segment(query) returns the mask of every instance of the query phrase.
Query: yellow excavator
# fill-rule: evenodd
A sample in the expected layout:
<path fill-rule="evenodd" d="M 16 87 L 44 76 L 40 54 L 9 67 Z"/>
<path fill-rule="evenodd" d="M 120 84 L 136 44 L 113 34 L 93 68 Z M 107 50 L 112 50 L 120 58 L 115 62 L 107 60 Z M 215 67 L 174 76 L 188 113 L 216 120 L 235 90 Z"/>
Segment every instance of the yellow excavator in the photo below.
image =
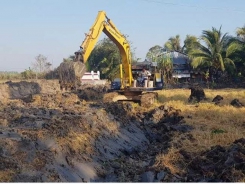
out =
<path fill-rule="evenodd" d="M 78 51 L 75 53 L 75 57 L 73 61 L 67 62 L 62 62 L 59 67 L 59 81 L 61 89 L 65 88 L 66 89 L 70 88 L 75 89 L 77 85 L 81 84 L 81 78 L 86 71 L 86 67 L 85 64 L 92 51 L 96 44 L 102 32 L 104 32 L 116 45 L 119 49 L 121 57 L 122 62 L 120 65 L 120 80 L 112 82 L 111 88 L 114 92 L 105 96 L 105 101 L 112 100 L 110 101 L 127 100 L 139 101 L 142 103 L 149 103 L 153 101 L 157 93 L 149 93 L 155 90 L 162 89 L 163 87 L 163 81 L 160 73 L 153 72 L 147 81 L 145 81 L 145 85 L 139 87 L 137 80 L 137 76 L 133 75 L 132 68 L 132 63 L 130 46 L 125 36 L 118 30 L 113 22 L 109 19 L 104 11 L 99 11 L 96 19 L 86 36 Z M 116 83 L 118 87 L 114 88 Z M 151 85 L 147 86 L 148 82 Z"/>

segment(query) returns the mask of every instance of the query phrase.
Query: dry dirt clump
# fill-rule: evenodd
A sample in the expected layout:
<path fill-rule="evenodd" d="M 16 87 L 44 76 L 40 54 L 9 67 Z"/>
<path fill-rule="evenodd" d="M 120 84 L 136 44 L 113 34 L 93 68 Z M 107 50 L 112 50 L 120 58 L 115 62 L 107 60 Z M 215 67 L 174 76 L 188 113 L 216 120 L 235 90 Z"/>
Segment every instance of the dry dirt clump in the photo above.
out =
<path fill-rule="evenodd" d="M 58 68 L 57 69 L 59 76 L 60 89 L 75 89 L 81 85 L 81 81 L 80 80 L 86 71 L 86 67 L 84 63 L 82 62 L 77 62 L 70 61 L 66 62 L 62 62 Z"/>
<path fill-rule="evenodd" d="M 77 91 L 77 95 L 78 95 L 80 99 L 88 100 L 92 101 L 97 100 L 102 100 L 105 93 L 107 93 L 109 90 L 109 86 L 107 85 L 97 85 L 83 84 Z"/>
<path fill-rule="evenodd" d="M 7 84 L 0 84 L 0 100 L 2 103 L 6 103 L 8 100 L 10 96 L 8 86 Z"/>
<path fill-rule="evenodd" d="M 32 102 L 32 96 L 36 94 L 47 93 L 47 94 L 51 94 L 55 93 L 59 91 L 59 85 L 57 80 L 32 80 L 28 81 L 22 81 L 16 82 L 8 81 L 2 84 L 0 84 L 0 100 L 3 102 L 7 102 L 9 98 L 10 99 L 20 99 L 24 101 L 25 102 Z"/>
<path fill-rule="evenodd" d="M 241 108 L 239 107 L 244 107 L 244 103 L 243 105 L 238 99 L 233 99 L 235 100 L 232 100 L 230 104 L 235 107 Z"/>
<path fill-rule="evenodd" d="M 33 95 L 33 102 L 32 104 L 34 105 L 41 106 L 44 108 L 67 108 L 72 107 L 72 105 L 76 104 L 80 104 L 81 102 L 77 95 L 73 93 L 66 92 L 62 93 L 58 92 L 60 93 L 52 94 L 45 94 Z"/>
<path fill-rule="evenodd" d="M 163 90 L 158 92 L 158 101 L 148 108 L 143 107 L 136 103 L 128 102 L 102 102 L 103 95 L 107 90 L 106 86 L 84 86 L 77 92 L 62 92 L 55 88 L 49 86 L 43 94 L 44 83 L 38 83 L 41 87 L 41 94 L 32 94 L 32 100 L 28 102 L 21 99 L 8 99 L 0 104 L 0 182 L 115 182 L 178 182 L 239 181 L 244 181 L 244 161 L 245 147 L 244 142 L 245 124 L 244 120 L 245 108 L 236 108 L 229 104 L 235 98 L 244 103 L 245 92 L 237 90 L 205 90 L 206 101 L 193 104 L 188 103 L 189 89 L 175 90 Z M 224 98 L 216 105 L 211 100 L 218 94 Z"/>
<path fill-rule="evenodd" d="M 0 114 L 0 118 L 3 120 L 1 126 L 3 130 L 0 134 L 1 139 L 0 144 L 2 149 L 1 154 L 2 162 L 4 169 L 1 173 L 0 181 L 15 181 L 22 182 L 31 181 L 35 182 L 72 181 L 141 181 L 141 174 L 147 170 L 149 162 L 153 162 L 155 156 L 159 150 L 158 141 L 162 143 L 160 149 L 164 150 L 168 145 L 169 137 L 163 135 L 165 128 L 161 129 L 160 124 L 156 125 L 153 120 L 156 122 L 164 119 L 164 116 L 169 117 L 171 109 L 159 107 L 159 110 L 163 112 L 162 118 L 157 116 L 155 111 L 151 117 L 151 112 L 143 114 L 135 110 L 135 106 L 130 103 L 83 103 L 75 93 L 67 93 L 45 94 L 37 94 L 33 96 L 33 102 L 24 102 L 20 100 L 11 101 L 2 107 Z M 176 111 L 172 116 L 180 116 Z M 144 122 L 145 117 L 149 117 L 148 122 Z M 148 161 L 142 162 L 146 157 Z M 9 177 L 5 177 L 6 172 Z M 179 123 L 176 120 L 175 125 Z"/>
<path fill-rule="evenodd" d="M 187 181 L 191 182 L 195 181 L 208 182 L 244 182 L 245 176 L 245 138 L 234 141 L 231 145 L 222 147 L 218 145 L 213 147 L 209 150 L 194 155 L 189 152 L 181 151 L 180 152 L 184 158 L 186 164 L 188 163 L 186 170 Z"/>
<path fill-rule="evenodd" d="M 1 121 L 0 143 L 1 147 L 1 158 L 6 162 L 1 162 L 2 167 L 7 168 L 1 172 L 0 181 L 16 181 L 20 182 L 31 181 L 92 181 L 96 180 L 106 172 L 102 165 L 108 160 L 115 159 L 121 155 L 128 153 L 136 147 L 140 150 L 145 149 L 148 141 L 141 129 L 139 124 L 124 124 L 121 120 L 116 118 L 102 106 L 90 103 L 83 103 L 76 94 L 70 93 L 59 93 L 55 94 L 38 94 L 34 95 L 33 102 L 24 102 L 20 100 L 11 101 L 1 107 L 0 115 Z M 133 130 L 136 135 L 131 135 Z M 5 177 L 6 172 L 9 177 Z M 15 163 L 17 167 L 11 164 Z"/>
<path fill-rule="evenodd" d="M 140 102 L 141 106 L 147 107 L 147 108 L 151 107 L 153 103 L 157 100 L 158 94 L 159 93 L 153 92 L 146 92 L 148 93 L 144 93 L 142 94 Z"/>
<path fill-rule="evenodd" d="M 41 79 L 37 80 L 34 80 L 32 81 L 38 83 L 41 88 L 41 93 L 43 93 L 52 94 L 60 91 L 60 87 L 59 82 L 58 80 L 48 80 Z"/>
<path fill-rule="evenodd" d="M 178 149 L 174 148 L 170 148 L 167 153 L 162 154 L 157 156 L 154 166 L 155 170 L 161 170 L 165 171 L 164 181 L 179 182 L 244 182 L 245 176 L 245 139 L 243 138 L 235 141 L 228 146 L 221 146 L 217 145 L 208 150 L 197 153 L 194 153 L 190 150 Z"/>
<path fill-rule="evenodd" d="M 221 104 L 220 103 L 223 99 L 223 97 L 219 95 L 215 96 L 217 97 L 213 97 L 215 98 L 211 101 L 215 103 L 215 105 Z"/>
<path fill-rule="evenodd" d="M 190 87 L 191 91 L 191 95 L 189 97 L 188 101 L 191 102 L 194 100 L 196 100 L 196 102 L 200 102 L 200 101 L 205 99 L 206 98 L 203 88 L 199 86 L 192 86 Z"/>
<path fill-rule="evenodd" d="M 119 95 L 118 92 L 111 92 L 104 94 L 103 98 L 103 102 L 107 103 L 112 102 L 113 102 L 113 99 Z"/>
<path fill-rule="evenodd" d="M 129 123 L 132 122 L 136 123 L 141 121 L 141 127 L 144 131 L 146 136 L 150 142 L 147 146 L 145 150 L 139 151 L 138 149 L 134 149 L 129 152 L 125 152 L 124 156 L 107 164 L 108 169 L 112 167 L 117 169 L 116 173 L 112 174 L 107 172 L 106 181 L 134 182 L 154 182 L 167 181 L 163 179 L 172 172 L 167 169 L 167 165 L 163 167 L 159 167 L 154 165 L 155 160 L 160 151 L 162 153 L 166 152 L 171 145 L 171 139 L 174 134 L 180 134 L 189 132 L 191 129 L 191 127 L 185 125 L 184 117 L 182 117 L 179 109 L 175 109 L 172 107 L 163 105 L 157 107 L 152 110 L 148 111 L 143 110 L 144 108 L 140 106 L 135 107 L 129 103 L 117 103 L 113 103 L 107 106 L 111 113 L 115 115 L 114 117 L 118 118 L 122 117 L 124 123 L 124 121 Z M 123 118 L 126 114 L 130 114 L 127 119 Z M 120 117 L 118 113 L 123 113 Z M 115 180 L 110 180 L 111 177 Z M 170 178 L 168 181 L 172 181 Z"/>
<path fill-rule="evenodd" d="M 10 182 L 12 178 L 16 171 L 17 173 L 18 171 L 18 166 L 16 160 L 14 160 L 10 158 L 6 158 L 3 156 L 1 155 L 4 153 L 0 153 L 0 181 Z M 4 150 L 0 150 L 1 152 Z"/>

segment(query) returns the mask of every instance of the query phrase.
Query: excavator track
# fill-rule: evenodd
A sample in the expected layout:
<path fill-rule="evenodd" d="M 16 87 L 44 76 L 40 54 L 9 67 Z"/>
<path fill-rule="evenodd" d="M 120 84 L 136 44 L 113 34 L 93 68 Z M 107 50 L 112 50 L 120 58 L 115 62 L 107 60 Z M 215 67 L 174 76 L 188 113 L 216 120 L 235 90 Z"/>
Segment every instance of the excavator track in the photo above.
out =
<path fill-rule="evenodd" d="M 149 92 L 143 93 L 139 95 L 138 93 L 134 95 L 133 95 L 129 93 L 117 92 L 109 92 L 104 95 L 103 102 L 106 103 L 121 101 L 129 101 L 138 102 L 141 106 L 149 108 L 147 107 L 149 107 L 154 103 L 156 102 L 158 95 L 158 93 L 156 92 Z"/>

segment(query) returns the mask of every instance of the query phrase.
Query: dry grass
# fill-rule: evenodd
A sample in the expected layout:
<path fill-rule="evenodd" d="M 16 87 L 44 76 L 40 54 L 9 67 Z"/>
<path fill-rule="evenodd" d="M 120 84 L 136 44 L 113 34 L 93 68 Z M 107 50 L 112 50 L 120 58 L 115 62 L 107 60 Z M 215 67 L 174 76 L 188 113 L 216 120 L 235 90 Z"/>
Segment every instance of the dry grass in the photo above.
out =
<path fill-rule="evenodd" d="M 8 79 L 10 80 L 6 79 L 0 79 L 0 83 L 4 83 L 9 81 L 16 82 L 20 82 L 22 80 L 20 79 L 10 79 L 12 80 Z M 27 79 L 26 81 L 28 81 Z"/>
<path fill-rule="evenodd" d="M 34 167 L 36 170 L 40 170 L 45 167 L 46 163 L 46 161 L 44 157 L 36 157 L 33 161 L 33 163 L 32 163 Z"/>
<path fill-rule="evenodd" d="M 92 121 L 99 123 L 91 128 L 90 124 L 86 123 L 82 123 L 81 122 L 80 127 L 83 131 L 84 132 L 79 132 L 75 130 L 70 130 L 67 136 L 62 138 L 57 138 L 58 144 L 62 147 L 68 147 L 72 152 L 81 154 L 84 153 L 89 154 L 93 154 L 94 150 L 94 143 L 96 139 L 100 136 L 104 134 L 105 131 L 111 134 L 112 135 L 117 135 L 119 132 L 119 126 L 116 122 L 112 121 L 102 121 L 102 119 L 97 118 L 100 116 L 93 115 L 95 116 L 91 116 Z M 99 109 L 97 113 L 101 113 L 100 117 L 105 119 L 105 113 L 107 112 L 103 109 Z"/>
<path fill-rule="evenodd" d="M 229 104 L 232 99 L 237 98 L 243 102 L 245 102 L 245 91 L 242 89 L 232 89 L 226 88 L 228 89 L 214 90 L 210 89 L 206 89 L 204 90 L 207 98 L 208 98 L 207 102 L 211 102 L 213 98 L 217 95 L 220 95 L 224 97 L 223 104 Z M 170 101 L 181 101 L 187 103 L 189 95 L 190 95 L 190 90 L 188 89 L 169 89 L 165 90 L 159 91 L 159 101 L 160 103 L 164 103 Z"/>
<path fill-rule="evenodd" d="M 0 126 L 5 127 L 7 127 L 9 123 L 8 120 L 0 118 Z"/>
<path fill-rule="evenodd" d="M 242 180 L 238 180 L 239 183 L 245 183 L 245 178 L 240 179 Z"/>
<path fill-rule="evenodd" d="M 218 145 L 225 146 L 230 144 L 236 140 L 236 139 L 243 138 L 245 134 L 245 108 L 236 108 L 230 105 L 231 101 L 236 98 L 245 105 L 245 91 L 240 89 L 204 90 L 207 98 L 207 100 L 199 103 L 189 104 L 188 102 L 188 98 L 190 94 L 190 90 L 186 89 L 172 89 L 170 90 L 165 90 L 159 91 L 159 98 L 158 105 L 166 104 L 175 108 L 181 109 L 181 113 L 185 118 L 186 124 L 193 126 L 194 129 L 191 132 L 187 133 L 195 139 L 191 139 L 187 137 L 187 134 L 178 134 L 172 138 L 172 145 L 177 145 L 184 149 L 194 153 L 202 151 L 209 149 L 213 146 Z M 158 164 L 162 163 L 165 166 L 169 167 L 173 173 L 178 172 L 178 170 L 175 165 L 177 159 L 180 159 L 177 153 L 176 157 L 173 150 L 176 148 L 171 148 L 167 155 L 158 155 Z M 220 105 L 220 106 L 213 104 L 212 99 L 217 95 L 221 95 L 224 99 Z"/>
<path fill-rule="evenodd" d="M 245 91 L 240 89 L 209 90 L 205 90 L 205 93 L 208 99 L 198 104 L 189 104 L 187 100 L 190 94 L 190 90 L 184 89 L 173 89 L 169 90 L 164 90 L 159 92 L 159 103 L 165 103 L 168 105 L 181 110 L 182 114 L 185 118 L 187 124 L 191 125 L 195 128 L 191 133 L 197 141 L 193 142 L 187 140 L 183 141 L 183 146 L 193 148 L 192 150 L 198 151 L 209 148 L 215 145 L 227 145 L 231 143 L 237 139 L 244 137 L 245 133 L 245 108 L 236 108 L 230 105 L 231 101 L 236 98 L 245 104 Z M 214 105 L 211 100 L 217 95 L 220 95 L 224 97 L 224 99 L 220 106 Z M 178 137 L 174 138 L 178 140 Z M 189 116 L 190 118 L 186 118 Z"/>
<path fill-rule="evenodd" d="M 77 133 L 73 131 L 70 131 L 67 137 L 61 138 L 60 138 L 57 140 L 59 145 L 62 147 L 68 147 L 72 152 L 77 153 L 90 153 L 90 155 L 93 151 L 91 143 L 91 135 L 90 135 L 87 133 Z"/>
<path fill-rule="evenodd" d="M 6 170 L 1 170 L 0 173 L 0 182 L 11 182 L 14 175 L 15 175 L 16 171 L 15 171 L 8 169 Z"/>
<path fill-rule="evenodd" d="M 179 174 L 183 172 L 182 168 L 178 164 L 182 158 L 182 156 L 177 149 L 173 148 L 170 148 L 167 154 L 161 154 L 156 157 L 156 160 L 154 166 L 156 168 L 162 168 L 162 166 L 166 167 L 167 168 L 171 171 L 172 174 Z"/>

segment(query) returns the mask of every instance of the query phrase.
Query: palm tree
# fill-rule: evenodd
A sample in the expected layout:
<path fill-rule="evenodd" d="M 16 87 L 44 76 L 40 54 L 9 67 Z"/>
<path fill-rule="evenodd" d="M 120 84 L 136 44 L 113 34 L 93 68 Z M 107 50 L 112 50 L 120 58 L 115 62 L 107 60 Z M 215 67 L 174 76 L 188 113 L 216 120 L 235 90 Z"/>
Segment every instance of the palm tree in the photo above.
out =
<path fill-rule="evenodd" d="M 183 49 L 182 47 L 182 51 L 184 54 L 188 54 L 192 51 L 190 50 L 196 49 L 198 48 L 199 42 L 198 38 L 195 36 L 191 35 L 187 35 L 185 39 Z"/>
<path fill-rule="evenodd" d="M 200 67 L 205 67 L 209 68 L 209 70 L 212 68 L 214 72 L 219 71 L 217 70 L 224 71 L 226 67 L 231 67 L 235 68 L 234 60 L 232 59 L 234 54 L 235 54 L 239 47 L 237 43 L 226 34 L 228 33 L 222 34 L 221 31 L 221 26 L 219 30 L 213 27 L 212 30 L 204 30 L 202 33 L 201 40 L 204 44 L 205 45 L 199 44 L 198 43 L 198 47 L 190 52 L 189 55 L 192 59 L 192 66 L 195 68 L 202 66 Z M 213 72 L 210 72 L 211 76 Z"/>
<path fill-rule="evenodd" d="M 157 61 L 158 67 L 160 70 L 163 76 L 165 82 L 169 83 L 172 77 L 173 67 L 173 62 L 170 56 L 170 53 L 165 53 L 167 54 L 163 54 L 158 57 Z"/>
<path fill-rule="evenodd" d="M 238 53 L 237 60 L 237 62 L 235 63 L 238 69 L 238 73 L 242 75 L 243 76 L 245 76 L 245 58 L 244 60 L 245 56 L 245 25 L 244 27 L 238 28 L 236 32 L 237 36 L 237 40 L 239 45 L 240 45 L 240 49 Z"/>
<path fill-rule="evenodd" d="M 245 43 L 245 25 L 244 27 L 238 28 L 236 32 L 238 37 L 240 37 L 243 42 Z"/>
<path fill-rule="evenodd" d="M 164 44 L 164 48 L 170 51 L 180 51 L 178 52 L 182 51 L 182 48 L 180 44 L 180 37 L 181 36 L 177 35 L 174 37 L 170 37 L 168 41 Z"/>

